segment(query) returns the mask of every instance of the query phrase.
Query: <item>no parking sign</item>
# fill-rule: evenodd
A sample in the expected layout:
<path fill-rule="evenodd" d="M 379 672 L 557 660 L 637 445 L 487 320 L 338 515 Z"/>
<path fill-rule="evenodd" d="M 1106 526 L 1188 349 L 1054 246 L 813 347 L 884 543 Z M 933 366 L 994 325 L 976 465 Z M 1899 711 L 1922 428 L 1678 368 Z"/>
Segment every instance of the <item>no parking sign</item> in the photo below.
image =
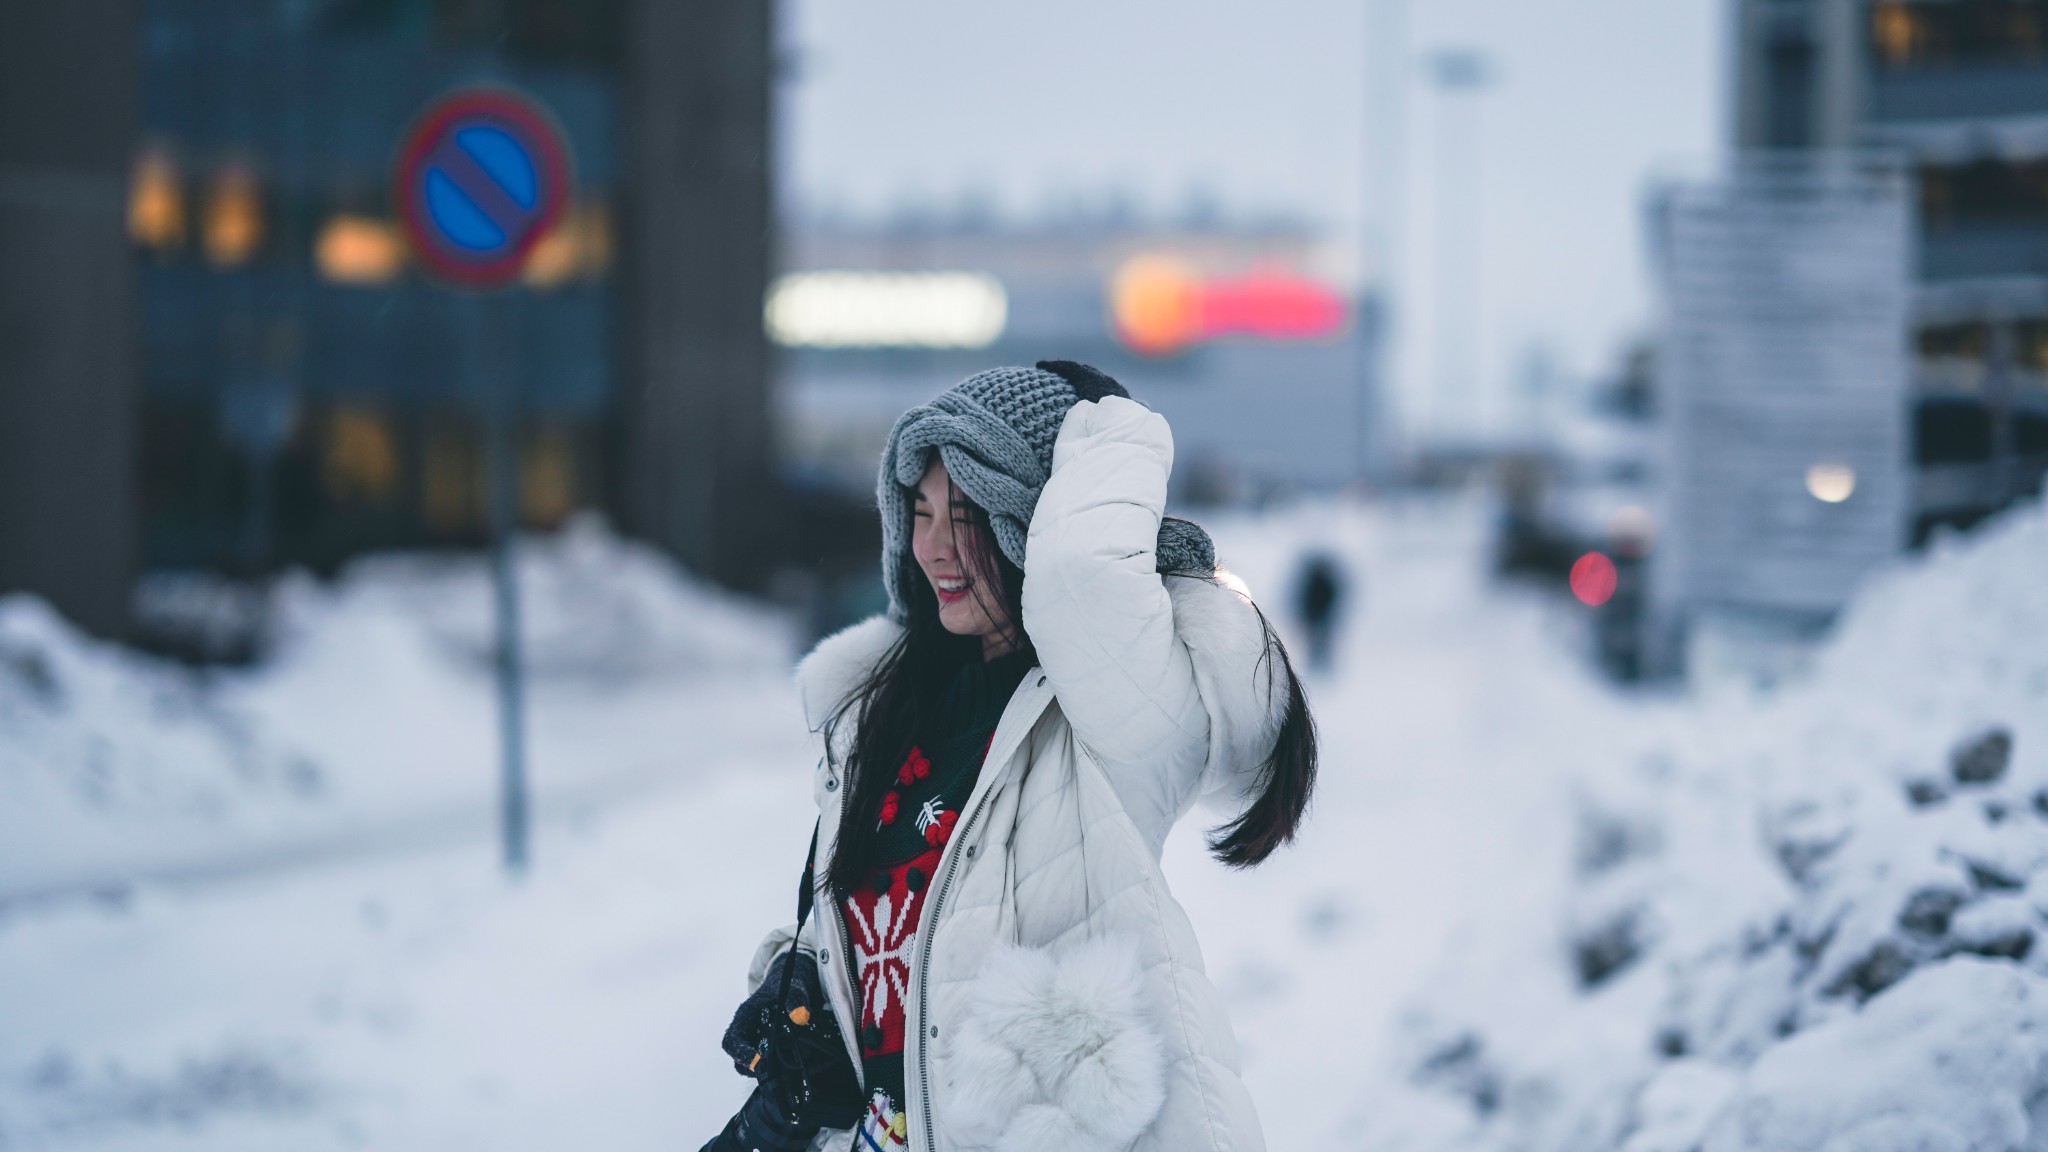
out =
<path fill-rule="evenodd" d="M 542 107 L 511 91 L 492 87 L 458 91 L 429 106 L 405 136 L 394 169 L 394 203 L 418 258 L 436 275 L 462 286 L 485 289 L 516 278 L 528 253 L 560 218 L 572 186 L 568 153 L 552 117 Z"/>
<path fill-rule="evenodd" d="M 567 149 L 552 118 L 539 105 L 509 90 L 475 87 L 453 93 L 428 106 L 402 140 L 393 170 L 393 200 L 417 257 L 428 270 L 457 287 L 479 290 L 507 284 L 518 276 L 528 254 L 561 216 L 572 186 Z M 516 878 L 527 866 L 529 829 L 525 760 L 523 685 L 515 554 L 518 521 L 517 466 L 517 358 L 508 352 L 515 334 L 504 313 L 510 301 L 478 292 L 467 302 L 471 322 L 465 326 L 471 369 L 492 398 L 490 417 L 494 610 L 497 638 L 496 677 L 500 707 L 503 848 L 506 868 Z"/>

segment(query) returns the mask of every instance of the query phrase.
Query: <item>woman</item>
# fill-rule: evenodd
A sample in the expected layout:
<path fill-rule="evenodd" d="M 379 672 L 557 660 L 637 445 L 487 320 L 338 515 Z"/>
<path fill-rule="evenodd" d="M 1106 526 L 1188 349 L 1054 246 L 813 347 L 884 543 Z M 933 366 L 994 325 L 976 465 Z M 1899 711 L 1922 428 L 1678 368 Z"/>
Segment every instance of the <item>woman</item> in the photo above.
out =
<path fill-rule="evenodd" d="M 819 1133 L 817 1148 L 1249 1150 L 1264 1146 L 1219 995 L 1203 975 L 1197 943 L 1158 866 L 1166 835 L 1202 793 L 1222 791 L 1239 814 L 1210 839 L 1217 858 L 1236 867 L 1254 866 L 1293 837 L 1309 798 L 1317 758 L 1312 722 L 1286 653 L 1251 602 L 1218 582 L 1211 541 L 1196 525 L 1162 516 L 1173 452 L 1167 424 L 1094 368 L 1058 361 L 980 373 L 899 419 L 884 455 L 878 487 L 890 612 L 823 640 L 796 671 L 803 708 L 826 744 L 815 782 L 821 818 L 813 855 L 816 917 L 765 942 L 751 974 L 762 998 L 773 961 L 795 944 L 840 1029 L 866 1105 L 859 1133 Z"/>

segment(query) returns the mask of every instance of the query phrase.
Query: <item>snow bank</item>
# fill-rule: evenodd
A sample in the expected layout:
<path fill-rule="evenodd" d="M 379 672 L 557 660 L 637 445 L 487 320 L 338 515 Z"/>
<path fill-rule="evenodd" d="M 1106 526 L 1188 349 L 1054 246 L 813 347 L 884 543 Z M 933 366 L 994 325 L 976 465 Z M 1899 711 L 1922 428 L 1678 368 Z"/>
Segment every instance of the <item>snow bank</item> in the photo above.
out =
<path fill-rule="evenodd" d="M 201 673 L 81 636 L 38 600 L 0 600 L 0 898 L 148 873 L 360 843 L 407 823 L 419 835 L 430 825 L 480 825 L 495 792 L 498 754 L 490 570 L 484 555 L 398 555 L 366 557 L 327 585 L 299 573 L 280 582 L 272 599 L 271 651 L 259 665 L 232 672 Z M 737 697 L 782 696 L 795 638 L 785 615 L 700 583 L 653 549 L 614 536 L 593 518 L 525 543 L 518 554 L 534 786 L 543 799 L 700 768 L 680 753 L 761 710 L 735 707 Z"/>
<path fill-rule="evenodd" d="M 300 808 L 316 801 L 327 782 L 314 762 L 269 738 L 234 711 L 222 708 L 206 680 L 183 667 L 151 659 L 81 634 L 39 599 L 17 595 L 0 598 L 0 891 L 95 862 L 116 871 L 148 854 L 142 842 L 170 840 L 191 849 L 246 826 L 253 806 Z"/>
<path fill-rule="evenodd" d="M 1419 1017 L 1430 1022 L 1411 1076 L 1427 1091 L 1461 1097 L 1469 1111 L 1415 1139 L 1414 1145 L 1653 1152 L 2048 1148 L 2048 949 L 2037 942 L 2048 914 L 2048 517 L 2035 506 L 1882 575 L 1846 615 L 1807 683 L 1769 697 L 1673 709 L 1661 734 L 1578 773 L 1578 858 L 1551 954 L 1567 978 L 1515 999 L 1461 985 L 1433 991 Z"/>
<path fill-rule="evenodd" d="M 786 615 L 697 580 L 655 549 L 614 535 L 598 517 L 584 514 L 553 536 L 526 538 L 517 552 L 523 650 L 529 673 L 539 678 L 617 684 L 660 677 L 787 669 L 796 639 Z M 357 560 L 329 585 L 300 574 L 281 583 L 275 607 L 278 664 L 349 656 L 374 661 L 363 668 L 417 662 L 420 651 L 438 652 L 451 665 L 483 671 L 493 657 L 495 634 L 489 558 L 481 555 L 384 554 Z M 412 636 L 383 660 L 350 636 L 362 629 L 395 629 Z"/>

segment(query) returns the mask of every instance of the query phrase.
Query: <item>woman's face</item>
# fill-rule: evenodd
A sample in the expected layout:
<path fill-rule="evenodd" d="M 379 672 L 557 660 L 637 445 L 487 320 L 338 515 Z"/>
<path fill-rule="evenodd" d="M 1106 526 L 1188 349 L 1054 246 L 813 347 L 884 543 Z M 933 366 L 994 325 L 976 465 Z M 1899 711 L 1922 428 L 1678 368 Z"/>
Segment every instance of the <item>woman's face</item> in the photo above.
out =
<path fill-rule="evenodd" d="M 936 593 L 940 623 L 952 634 L 981 637 L 984 659 L 999 655 L 1011 646 L 1011 622 L 1004 606 L 999 574 L 984 560 L 989 571 L 978 571 L 975 557 L 992 557 L 993 545 L 979 525 L 966 517 L 964 507 L 956 507 L 954 487 L 940 457 L 935 451 L 914 493 L 911 549 L 922 573 Z"/>

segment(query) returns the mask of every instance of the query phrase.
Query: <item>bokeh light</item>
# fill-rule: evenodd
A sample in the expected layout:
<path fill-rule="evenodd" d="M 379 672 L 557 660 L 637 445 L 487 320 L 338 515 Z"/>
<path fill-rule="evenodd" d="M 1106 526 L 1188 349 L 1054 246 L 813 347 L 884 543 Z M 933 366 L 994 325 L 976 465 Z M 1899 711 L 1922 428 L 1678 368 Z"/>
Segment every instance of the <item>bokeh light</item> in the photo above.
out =
<path fill-rule="evenodd" d="M 988 274 L 968 272 L 878 272 L 824 271 L 786 274 L 771 289 L 765 308 L 765 325 L 772 339 L 781 345 L 834 348 L 885 347 L 982 348 L 995 342 L 1007 325 L 1007 295 L 1001 282 Z"/>
<path fill-rule="evenodd" d="M 1146 255 L 1132 258 L 1117 273 L 1111 285 L 1111 320 L 1118 336 L 1128 348 L 1142 355 L 1167 355 L 1180 350 L 1199 339 L 1202 323 L 1202 294 L 1198 273 L 1186 263 L 1170 256 Z"/>
<path fill-rule="evenodd" d="M 1584 554 L 1572 566 L 1569 577 L 1570 587 L 1575 597 L 1588 606 L 1597 607 L 1607 603 L 1614 593 L 1617 585 L 1617 571 L 1611 559 L 1602 553 L 1596 551 Z"/>
<path fill-rule="evenodd" d="M 1846 465 L 1836 464 L 1815 464 L 1808 469 L 1805 476 L 1805 485 L 1808 492 L 1816 499 L 1829 504 L 1841 503 L 1850 498 L 1856 488 L 1856 475 L 1853 469 Z"/>
<path fill-rule="evenodd" d="M 339 215 L 330 219 L 322 229 L 315 246 L 315 264 L 323 278 L 333 282 L 357 285 L 387 284 L 399 275 L 406 261 L 406 248 L 400 229 L 389 221 L 359 216 Z"/>
<path fill-rule="evenodd" d="M 213 182 L 204 211 L 203 244 L 207 260 L 218 267 L 237 267 L 251 258 L 263 240 L 264 224 L 261 188 L 255 173 L 244 165 L 230 165 L 219 172 Z"/>
<path fill-rule="evenodd" d="M 128 211 L 128 227 L 131 238 L 137 243 L 159 249 L 170 249 L 182 243 L 185 235 L 185 206 L 180 177 L 170 156 L 162 150 L 150 149 L 139 157 L 132 175 Z"/>

